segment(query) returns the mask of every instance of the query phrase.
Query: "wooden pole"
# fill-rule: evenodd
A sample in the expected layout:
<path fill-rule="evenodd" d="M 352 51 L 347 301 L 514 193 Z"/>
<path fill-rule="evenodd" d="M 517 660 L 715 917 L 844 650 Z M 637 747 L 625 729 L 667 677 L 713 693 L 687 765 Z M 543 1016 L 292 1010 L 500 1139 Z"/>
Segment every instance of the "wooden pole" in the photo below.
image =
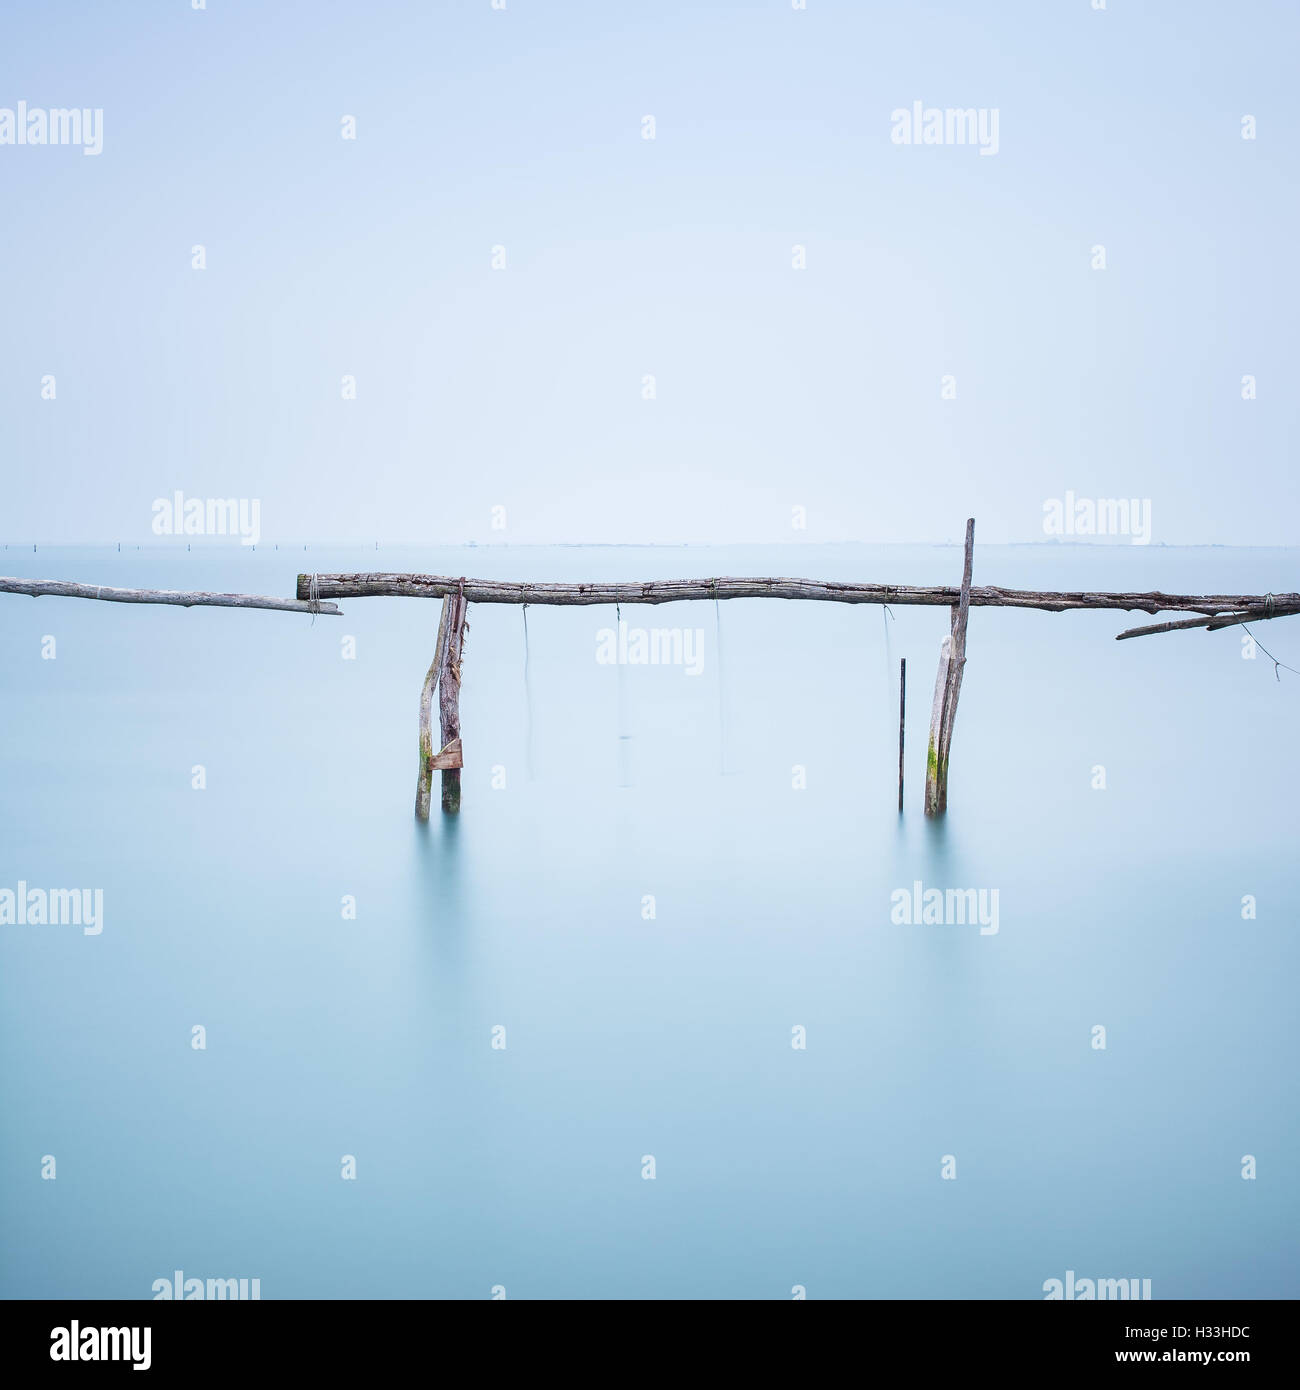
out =
<path fill-rule="evenodd" d="M 940 794 L 940 811 L 946 810 L 947 784 L 952 736 L 966 656 L 966 641 L 973 563 L 974 518 L 967 520 L 961 599 L 952 616 L 952 629 L 954 641 L 953 654 L 949 672 L 950 695 L 946 703 L 941 760 L 942 774 Z"/>
<path fill-rule="evenodd" d="M 416 818 L 424 823 L 429 820 L 434 753 L 432 742 L 431 717 L 433 697 L 442 663 L 447 624 L 447 611 L 451 598 L 443 599 L 434 656 L 423 683 L 419 709 L 419 765 L 416 801 Z"/>
<path fill-rule="evenodd" d="M 341 611 L 334 602 L 322 602 L 305 592 L 302 600 L 265 596 L 197 591 L 179 591 L 122 588 L 67 581 L 46 581 L 0 576 L 0 593 L 11 593 L 36 597 L 45 596 L 70 597 L 121 603 L 146 604 L 192 607 L 198 606 L 223 607 L 340 615 Z"/>
<path fill-rule="evenodd" d="M 911 606 L 957 606 L 962 596 L 957 587 L 860 584 L 785 578 L 732 578 L 606 583 L 535 584 L 509 581 L 459 579 L 415 574 L 298 574 L 296 599 L 231 593 L 124 588 L 75 582 L 0 576 L 0 594 L 70 597 L 121 603 L 242 608 L 339 615 L 336 598 L 381 596 L 439 598 L 461 591 L 468 602 L 507 604 L 590 605 L 625 603 L 657 604 L 695 599 L 770 598 Z M 1019 608 L 1053 612 L 1076 610 L 1124 610 L 1150 613 L 1183 612 L 1205 615 L 1211 621 L 1184 624 L 1190 626 L 1236 625 L 1244 614 L 1251 621 L 1300 614 L 1300 593 L 1261 595 L 1102 591 L 1038 591 L 974 585 L 969 592 L 969 605 Z M 1125 637 L 1175 630 L 1162 624 L 1118 634 Z"/>
<path fill-rule="evenodd" d="M 462 593 L 447 598 L 445 607 L 446 635 L 442 647 L 439 681 L 440 725 L 443 747 L 431 764 L 442 771 L 441 805 L 444 813 L 457 813 L 460 807 L 461 783 L 460 771 L 463 764 L 460 728 L 459 701 L 461 671 L 468 604 Z"/>
<path fill-rule="evenodd" d="M 945 659 L 941 657 L 941 666 L 944 670 L 943 690 L 936 684 L 936 704 L 932 715 L 931 742 L 927 760 L 926 813 L 931 816 L 946 812 L 947 787 L 952 735 L 965 661 L 967 624 L 969 616 L 973 562 L 974 518 L 967 521 L 962 585 L 958 605 L 952 610 L 951 631 Z"/>
<path fill-rule="evenodd" d="M 460 592 L 471 603 L 577 606 L 628 604 L 660 604 L 688 600 L 759 598 L 916 606 L 960 606 L 963 591 L 957 586 L 920 586 L 849 583 L 793 578 L 727 578 L 585 583 L 533 583 L 397 573 L 299 574 L 296 587 L 299 598 L 308 598 L 314 578 L 320 598 L 377 597 L 439 598 Z M 1166 611 L 1226 615 L 1264 608 L 1268 595 L 1200 595 L 1113 591 L 1039 591 L 972 585 L 967 594 L 968 607 L 1012 607 L 1054 612 L 1073 610 L 1138 610 L 1152 614 Z M 1272 612 L 1277 616 L 1300 612 L 1300 592 L 1271 595 Z"/>
<path fill-rule="evenodd" d="M 925 814 L 930 815 L 937 814 L 939 807 L 939 751 L 941 747 L 944 705 L 948 689 L 948 678 L 952 649 L 952 638 L 950 634 L 942 639 L 934 693 L 927 751 L 927 764 L 925 788 Z"/>
<path fill-rule="evenodd" d="M 1247 622 L 1260 622 L 1287 616 L 1296 616 L 1295 610 L 1289 609 L 1276 610 L 1266 607 L 1234 613 L 1227 612 L 1129 629 L 1117 634 L 1116 640 L 1120 640 L 1178 630 L 1203 627 L 1212 632 Z"/>
<path fill-rule="evenodd" d="M 903 657 L 900 663 L 899 743 L 898 790 L 898 808 L 900 815 L 904 808 L 904 754 L 906 691 L 906 661 Z"/>

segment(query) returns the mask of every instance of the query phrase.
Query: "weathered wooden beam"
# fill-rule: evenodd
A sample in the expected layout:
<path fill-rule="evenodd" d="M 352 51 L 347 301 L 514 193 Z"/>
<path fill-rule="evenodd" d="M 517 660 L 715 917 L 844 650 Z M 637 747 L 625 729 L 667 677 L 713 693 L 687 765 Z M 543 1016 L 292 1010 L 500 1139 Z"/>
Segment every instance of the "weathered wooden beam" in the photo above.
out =
<path fill-rule="evenodd" d="M 467 601 L 506 604 L 592 605 L 627 603 L 657 604 L 696 599 L 762 598 L 923 606 L 956 606 L 962 597 L 959 588 L 840 583 L 780 578 L 677 580 L 598 584 L 538 584 L 403 574 L 307 575 L 298 575 L 296 599 L 246 594 L 123 588 L 74 582 L 0 577 L 0 592 L 32 596 L 56 596 L 124 603 L 244 608 L 340 615 L 335 598 L 379 596 L 438 598 L 463 591 Z M 1075 610 L 1184 611 L 1206 616 L 1210 621 L 1183 624 L 1214 628 L 1215 619 L 1227 619 L 1226 626 L 1235 624 L 1243 613 L 1252 621 L 1300 614 L 1300 592 L 1268 595 L 1196 595 L 1114 591 L 1038 591 L 981 586 L 970 588 L 969 606 L 1013 607 L 1055 612 Z M 1121 638 L 1176 629 L 1173 625 L 1160 624 L 1119 633 Z M 315 600 L 312 594 L 312 578 L 318 581 Z"/>
<path fill-rule="evenodd" d="M 0 577 L 0 592 L 34 596 L 55 596 L 123 603 L 163 605 L 189 607 L 223 607 L 340 615 L 341 611 L 334 602 L 311 602 L 309 595 L 302 600 L 244 594 L 123 588 L 66 581 L 43 581 L 12 577 Z"/>
<path fill-rule="evenodd" d="M 1252 613 L 1217 615 L 1207 620 L 1204 625 L 1209 633 L 1242 624 L 1248 621 L 1260 622 L 1288 616 L 1296 616 L 1295 612 L 1278 612 L 1265 610 Z"/>
<path fill-rule="evenodd" d="M 429 820 L 434 752 L 432 744 L 431 720 L 433 695 L 436 689 L 443 658 L 448 600 L 443 600 L 438 631 L 433 658 L 422 685 L 419 710 L 419 758 L 416 803 L 416 816 L 419 821 Z"/>
<path fill-rule="evenodd" d="M 449 813 L 459 812 L 461 791 L 461 758 L 459 698 L 468 602 L 461 593 L 448 596 L 445 606 L 446 636 L 442 646 L 442 657 L 439 676 L 440 721 L 443 753 L 454 745 L 458 756 L 455 764 L 442 766 L 442 811 Z"/>
<path fill-rule="evenodd" d="M 375 597 L 441 598 L 461 591 L 468 602 L 481 603 L 574 606 L 613 604 L 659 604 L 690 600 L 758 598 L 915 606 L 959 606 L 963 594 L 958 586 L 916 586 L 824 581 L 796 578 L 719 578 L 597 583 L 532 583 L 396 573 L 299 574 L 296 587 L 299 597 L 309 597 L 313 579 L 322 598 Z M 1198 595 L 1116 591 L 1040 591 L 973 585 L 967 598 L 970 607 L 1013 607 L 1055 612 L 1074 610 L 1137 610 L 1147 612 L 1180 611 L 1218 615 L 1264 606 L 1265 595 L 1218 594 Z M 1273 595 L 1276 610 L 1300 611 L 1300 593 Z"/>
<path fill-rule="evenodd" d="M 1213 632 L 1245 622 L 1260 622 L 1288 616 L 1296 616 L 1299 610 L 1288 607 L 1277 608 L 1276 604 L 1272 610 L 1265 607 L 1238 612 L 1221 613 L 1133 628 L 1117 634 L 1116 640 L 1120 640 L 1184 629 L 1204 627 L 1209 631 Z"/>
<path fill-rule="evenodd" d="M 969 613 L 973 562 L 974 518 L 967 521 L 964 557 L 963 577 L 959 601 L 952 611 L 950 643 L 941 708 L 937 711 L 939 719 L 939 735 L 934 757 L 927 760 L 926 811 L 929 815 L 941 814 L 946 811 L 947 787 L 952 736 L 965 662 L 967 625 Z"/>

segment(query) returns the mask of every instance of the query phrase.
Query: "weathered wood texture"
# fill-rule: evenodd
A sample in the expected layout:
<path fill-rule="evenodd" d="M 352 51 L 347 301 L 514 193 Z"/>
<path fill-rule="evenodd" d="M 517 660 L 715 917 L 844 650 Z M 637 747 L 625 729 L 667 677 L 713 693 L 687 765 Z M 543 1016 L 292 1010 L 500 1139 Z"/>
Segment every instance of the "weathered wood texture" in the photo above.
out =
<path fill-rule="evenodd" d="M 950 633 L 942 639 L 934 693 L 927 749 L 927 766 L 925 786 L 925 809 L 927 816 L 937 813 L 938 757 L 941 744 L 945 701 L 949 685 L 949 677 L 953 640 Z"/>
<path fill-rule="evenodd" d="M 928 751 L 925 808 L 928 815 L 942 814 L 946 809 L 948 777 L 952 736 L 965 662 L 967 625 L 969 614 L 973 562 L 974 518 L 967 521 L 962 585 L 958 604 L 952 611 L 951 642 L 939 720 L 939 737 L 937 746 Z"/>
<path fill-rule="evenodd" d="M 0 576 L 0 592 L 23 595 L 68 597 L 122 603 L 164 605 L 190 607 L 223 607 L 340 615 L 341 611 L 334 602 L 311 603 L 307 596 L 303 600 L 242 594 L 119 588 L 66 581 L 44 581 Z"/>
<path fill-rule="evenodd" d="M 1116 640 L 1123 640 L 1136 637 L 1192 628 L 1204 627 L 1209 631 L 1216 631 L 1246 622 L 1259 622 L 1287 616 L 1295 616 L 1298 610 L 1274 605 L 1240 612 L 1221 612 L 1217 614 L 1161 623 L 1129 629 L 1117 634 Z"/>
<path fill-rule="evenodd" d="M 416 816 L 419 821 L 429 820 L 433 764 L 434 758 L 431 727 L 433 699 L 442 662 L 446 628 L 447 607 L 450 600 L 443 600 L 438 631 L 433 658 L 425 677 L 421 692 L 419 710 L 419 758 L 416 803 Z"/>
<path fill-rule="evenodd" d="M 729 578 L 598 583 L 530 583 L 397 573 L 299 574 L 298 597 L 308 597 L 315 577 L 320 598 L 387 597 L 439 598 L 463 591 L 466 601 L 480 603 L 579 606 L 610 604 L 659 604 L 689 600 L 756 598 L 922 606 L 959 606 L 963 595 L 960 587 L 840 583 L 796 578 Z M 1265 607 L 1266 595 L 1197 595 L 1115 591 L 1038 591 L 976 585 L 969 590 L 968 606 L 1026 608 L 1046 611 L 1095 610 L 1183 611 L 1213 615 Z M 1300 611 L 1300 592 L 1272 595 L 1275 615 Z"/>
<path fill-rule="evenodd" d="M 432 758 L 431 767 L 436 770 L 462 769 L 463 765 L 463 755 L 461 739 L 457 737 L 452 740 Z"/>
<path fill-rule="evenodd" d="M 457 759 L 454 766 L 449 764 L 442 766 L 442 811 L 452 813 L 459 812 L 461 792 L 461 769 L 463 757 L 461 753 L 459 699 L 468 602 L 462 594 L 456 593 L 448 597 L 445 606 L 446 636 L 442 646 L 439 676 L 439 696 L 442 754 L 450 754 L 454 743 Z"/>

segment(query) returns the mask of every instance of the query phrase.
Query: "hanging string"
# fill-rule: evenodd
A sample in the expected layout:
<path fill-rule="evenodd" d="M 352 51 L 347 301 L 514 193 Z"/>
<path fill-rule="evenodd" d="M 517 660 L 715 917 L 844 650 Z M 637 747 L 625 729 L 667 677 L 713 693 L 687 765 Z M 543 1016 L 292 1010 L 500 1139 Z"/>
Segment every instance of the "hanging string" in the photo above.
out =
<path fill-rule="evenodd" d="M 1284 669 L 1291 673 L 1300 675 L 1300 670 L 1281 662 L 1259 642 L 1250 631 L 1244 622 L 1239 624 L 1257 646 L 1274 665 L 1275 669 L 1275 677 L 1280 683 L 1280 670 Z M 1272 608 L 1272 595 L 1267 595 L 1268 607 Z"/>
<path fill-rule="evenodd" d="M 526 759 L 528 778 L 530 782 L 535 780 L 533 753 L 533 706 L 530 675 L 530 647 L 527 617 L 527 603 L 522 604 L 523 628 L 525 641 L 524 664 L 524 677 L 526 712 Z"/>
<path fill-rule="evenodd" d="M 726 746 L 724 664 L 719 600 L 717 594 L 717 579 L 711 581 L 714 595 L 715 621 L 715 643 L 717 651 L 718 669 L 718 716 L 719 738 L 719 763 L 720 775 L 726 776 L 726 762 L 725 758 Z"/>
<path fill-rule="evenodd" d="M 890 624 L 895 620 L 891 609 L 886 605 L 882 604 L 881 609 L 885 640 L 885 657 L 886 661 L 885 682 L 886 691 L 892 690 L 893 672 L 892 641 L 891 643 Z"/>
<path fill-rule="evenodd" d="M 621 656 L 622 625 L 620 605 L 616 603 L 616 646 L 617 728 L 619 787 L 631 787 L 630 766 L 630 746 L 631 736 L 628 732 L 626 672 Z"/>
<path fill-rule="evenodd" d="M 1280 661 L 1260 643 L 1244 622 L 1239 620 L 1237 624 L 1242 627 L 1255 645 L 1274 665 L 1275 679 L 1280 682 L 1280 671 L 1284 669 L 1291 673 L 1300 675 L 1300 670 Z M 1264 612 L 1262 616 L 1266 620 L 1275 616 L 1276 608 L 1276 596 L 1270 592 L 1264 595 Z"/>

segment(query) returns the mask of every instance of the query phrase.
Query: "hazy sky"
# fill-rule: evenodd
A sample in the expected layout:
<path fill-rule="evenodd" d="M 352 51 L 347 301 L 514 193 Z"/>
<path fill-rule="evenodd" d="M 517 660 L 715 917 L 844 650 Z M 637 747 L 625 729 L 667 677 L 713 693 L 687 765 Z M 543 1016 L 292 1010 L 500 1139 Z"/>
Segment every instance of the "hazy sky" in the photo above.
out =
<path fill-rule="evenodd" d="M 5 7 L 0 111 L 102 108 L 102 150 L 0 143 L 0 540 L 149 542 L 156 497 L 258 498 L 264 541 L 945 541 L 975 514 L 983 541 L 1043 539 L 1043 503 L 1064 496 L 1149 499 L 1154 542 L 1300 543 L 1296 451 L 1299 6 L 1288 0 L 997 0 L 939 3 L 509 0 L 349 3 L 83 2 Z M 895 143 L 893 112 L 915 104 L 997 112 L 997 146 Z"/>

